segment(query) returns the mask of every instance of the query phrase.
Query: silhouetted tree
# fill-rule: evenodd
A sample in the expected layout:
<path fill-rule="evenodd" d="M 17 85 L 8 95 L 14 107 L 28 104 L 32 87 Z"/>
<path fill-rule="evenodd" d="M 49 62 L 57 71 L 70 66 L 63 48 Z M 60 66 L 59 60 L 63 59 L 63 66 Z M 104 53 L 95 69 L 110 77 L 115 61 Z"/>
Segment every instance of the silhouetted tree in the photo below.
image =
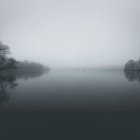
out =
<path fill-rule="evenodd" d="M 8 46 L 4 44 L 0 41 L 0 55 L 7 57 L 5 56 L 10 53 L 10 51 L 9 46 Z"/>
<path fill-rule="evenodd" d="M 140 59 L 139 61 L 129 60 L 125 65 L 125 66 L 124 70 L 127 71 L 136 71 L 140 70 Z"/>
<path fill-rule="evenodd" d="M 16 67 L 15 63 L 16 65 L 16 60 L 12 58 L 8 58 L 8 55 L 10 52 L 9 46 L 6 45 L 1 42 L 0 43 L 0 70 L 7 69 L 12 69 Z"/>
<path fill-rule="evenodd" d="M 17 68 L 19 70 L 23 70 L 34 71 L 38 71 L 36 70 L 40 71 L 44 71 L 44 70 L 46 71 L 50 69 L 48 67 L 44 67 L 42 64 L 34 62 L 25 61 L 21 62 L 17 62 L 14 58 L 9 58 L 8 55 L 10 52 L 9 46 L 6 45 L 1 42 L 0 43 L 0 70 L 4 70 L 13 69 Z"/>
<path fill-rule="evenodd" d="M 138 63 L 138 68 L 140 71 L 140 58 L 137 63 Z"/>
<path fill-rule="evenodd" d="M 15 59 L 13 58 L 9 58 L 7 65 L 8 68 L 11 69 L 15 69 L 16 67 L 16 63 L 17 63 Z"/>
<path fill-rule="evenodd" d="M 140 58 L 138 61 L 130 60 L 125 64 L 124 72 L 126 77 L 129 81 L 135 81 L 136 80 L 140 82 Z"/>

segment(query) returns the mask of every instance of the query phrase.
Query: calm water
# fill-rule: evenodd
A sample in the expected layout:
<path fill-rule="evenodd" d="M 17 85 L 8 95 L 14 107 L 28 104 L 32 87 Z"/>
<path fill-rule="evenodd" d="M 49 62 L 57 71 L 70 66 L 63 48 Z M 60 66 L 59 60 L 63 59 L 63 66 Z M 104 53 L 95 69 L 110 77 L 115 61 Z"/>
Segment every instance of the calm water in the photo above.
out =
<path fill-rule="evenodd" d="M 0 126 L 1 134 L 6 138 L 13 138 L 15 137 L 21 139 L 44 139 L 42 138 L 49 139 L 98 139 L 139 139 L 140 137 L 140 77 L 139 73 L 125 73 L 122 71 L 109 71 L 79 70 L 52 70 L 46 73 L 40 72 L 29 72 L 25 71 L 5 73 L 0 74 Z"/>

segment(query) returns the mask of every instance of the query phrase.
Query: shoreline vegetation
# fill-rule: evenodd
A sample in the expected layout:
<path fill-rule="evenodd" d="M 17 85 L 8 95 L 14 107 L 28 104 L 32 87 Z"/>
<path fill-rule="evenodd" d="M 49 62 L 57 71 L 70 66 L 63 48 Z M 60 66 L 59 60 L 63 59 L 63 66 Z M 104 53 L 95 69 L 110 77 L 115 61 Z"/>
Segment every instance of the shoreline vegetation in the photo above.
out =
<path fill-rule="evenodd" d="M 126 63 L 124 69 L 124 73 L 127 79 L 132 82 L 132 81 L 136 81 L 140 82 L 140 58 L 138 61 L 130 60 Z"/>
<path fill-rule="evenodd" d="M 26 80 L 31 79 L 42 76 L 45 73 L 49 72 L 49 67 L 48 67 L 36 62 L 24 61 L 18 61 L 11 57 L 9 57 L 10 51 L 9 46 L 6 45 L 1 42 L 0 43 L 0 106 L 4 104 L 2 103 L 8 102 L 10 99 L 11 92 L 10 91 L 14 89 L 18 86 L 18 84 L 17 80 L 22 79 Z"/>
<path fill-rule="evenodd" d="M 140 58 L 138 61 L 130 60 L 125 64 L 124 71 L 140 71 Z"/>
<path fill-rule="evenodd" d="M 45 72 L 49 70 L 49 67 L 47 66 L 43 66 L 45 65 L 36 62 L 32 62 L 25 60 L 27 61 L 18 61 L 13 58 L 14 57 L 9 57 L 10 52 L 11 54 L 10 50 L 9 46 L 8 46 L 4 44 L 0 41 L 0 72 L 3 71 L 12 71 L 10 70 L 19 71 L 40 71 Z"/>

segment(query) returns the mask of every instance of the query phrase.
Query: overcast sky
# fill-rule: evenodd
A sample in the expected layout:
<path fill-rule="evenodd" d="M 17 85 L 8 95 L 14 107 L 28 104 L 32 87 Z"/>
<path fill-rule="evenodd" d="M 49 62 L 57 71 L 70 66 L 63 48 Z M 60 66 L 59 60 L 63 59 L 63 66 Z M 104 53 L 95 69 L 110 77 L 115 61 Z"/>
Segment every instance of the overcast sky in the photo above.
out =
<path fill-rule="evenodd" d="M 114 66 L 121 66 L 130 59 L 138 59 L 140 56 L 140 0 L 0 0 L 0 40 L 11 47 L 12 54 L 16 59 L 23 60 L 31 60 L 47 64 L 51 67 L 91 67 Z"/>

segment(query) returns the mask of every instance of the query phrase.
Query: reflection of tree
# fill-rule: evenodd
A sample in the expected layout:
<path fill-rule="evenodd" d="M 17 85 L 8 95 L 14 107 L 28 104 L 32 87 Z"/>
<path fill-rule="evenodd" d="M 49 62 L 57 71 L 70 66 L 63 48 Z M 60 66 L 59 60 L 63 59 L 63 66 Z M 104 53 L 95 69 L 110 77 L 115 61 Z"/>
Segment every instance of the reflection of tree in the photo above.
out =
<path fill-rule="evenodd" d="M 12 73 L 7 71 L 2 71 L 4 72 L 0 72 L 0 105 L 5 102 L 9 101 L 10 97 L 10 90 L 14 89 L 17 85 L 16 78 Z"/>
<path fill-rule="evenodd" d="M 136 80 L 140 82 L 140 71 L 124 71 L 126 78 L 130 81 L 135 81 Z"/>
<path fill-rule="evenodd" d="M 26 79 L 35 78 L 40 76 L 44 74 L 44 72 L 48 72 L 49 71 L 39 70 L 18 70 L 14 69 L 16 70 L 8 70 L 0 71 L 0 105 L 4 103 L 4 102 L 8 102 L 10 99 L 10 91 L 14 89 L 18 86 L 17 80 L 20 79 L 24 79 L 24 80 Z"/>
<path fill-rule="evenodd" d="M 24 79 L 25 80 L 38 77 L 42 76 L 44 73 L 44 71 L 42 70 L 38 71 L 40 70 L 16 70 L 18 71 L 14 71 L 14 75 L 15 74 L 17 79 Z"/>

